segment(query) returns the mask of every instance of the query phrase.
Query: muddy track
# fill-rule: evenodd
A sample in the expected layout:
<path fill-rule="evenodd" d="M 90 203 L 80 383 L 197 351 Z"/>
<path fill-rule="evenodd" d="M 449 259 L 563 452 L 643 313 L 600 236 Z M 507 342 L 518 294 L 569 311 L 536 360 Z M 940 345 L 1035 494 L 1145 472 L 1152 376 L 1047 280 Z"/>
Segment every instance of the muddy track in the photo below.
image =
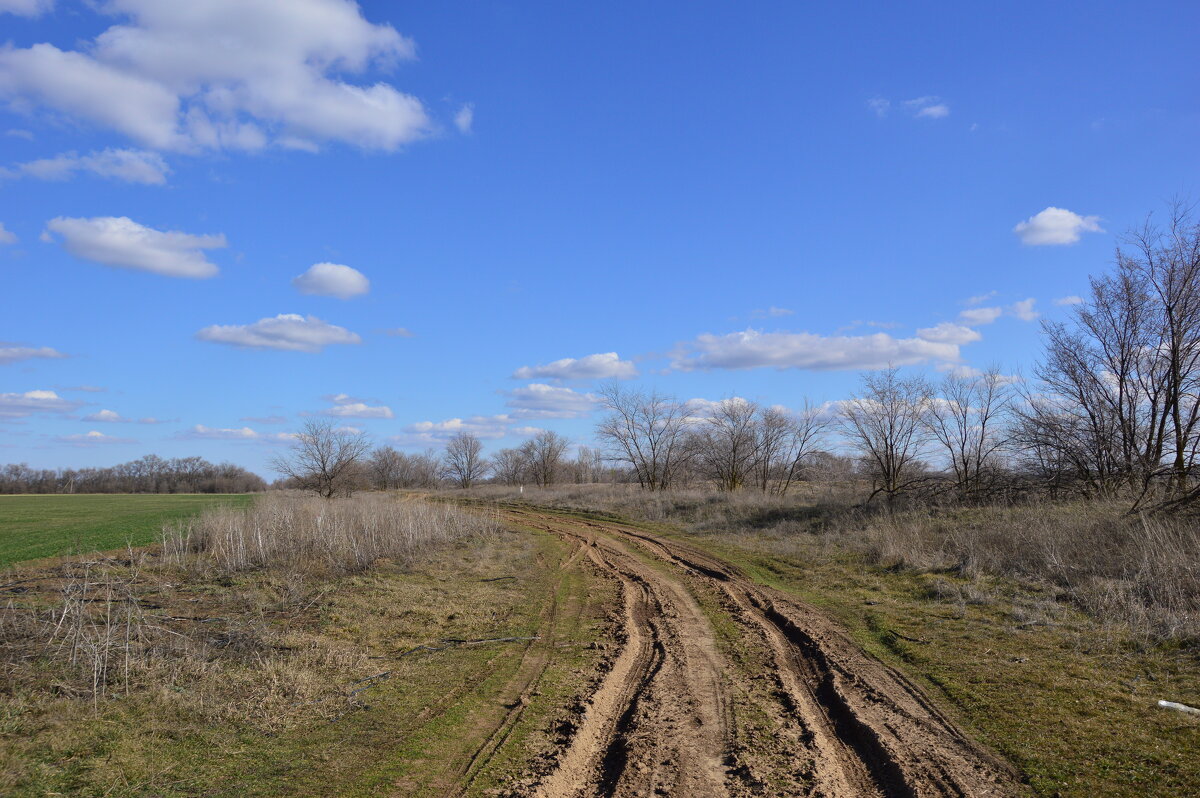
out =
<path fill-rule="evenodd" d="M 898 672 L 867 656 L 826 617 L 795 599 L 756 584 L 732 566 L 692 546 L 629 526 L 520 507 L 504 509 L 505 519 L 516 526 L 541 529 L 583 546 L 595 567 L 620 584 L 624 601 L 620 652 L 590 699 L 577 729 L 532 794 L 544 797 L 655 795 L 704 796 L 776 795 L 851 796 L 997 796 L 1017 793 L 1016 778 L 1010 768 L 967 737 Z M 759 668 L 730 662 L 718 644 L 712 615 L 717 611 L 741 633 L 743 647 L 756 652 Z M 768 717 L 776 732 L 752 744 L 740 739 L 737 717 Z M 774 758 L 758 755 L 774 746 Z"/>

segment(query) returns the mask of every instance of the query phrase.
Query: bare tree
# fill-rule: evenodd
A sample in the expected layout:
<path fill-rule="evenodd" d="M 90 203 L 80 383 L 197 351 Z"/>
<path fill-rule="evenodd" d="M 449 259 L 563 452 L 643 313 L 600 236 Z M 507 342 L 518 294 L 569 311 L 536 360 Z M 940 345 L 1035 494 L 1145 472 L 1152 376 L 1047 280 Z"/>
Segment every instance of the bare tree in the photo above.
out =
<path fill-rule="evenodd" d="M 833 423 L 834 418 L 805 399 L 801 410 L 789 418 L 785 413 L 781 423 L 773 414 L 780 412 L 770 408 L 763 416 L 764 436 L 764 446 L 779 465 L 770 469 L 781 474 L 776 482 L 776 492 L 781 495 L 786 494 L 791 485 L 801 477 L 806 466 L 824 443 L 824 436 Z M 778 442 L 766 441 L 777 436 Z"/>
<path fill-rule="evenodd" d="M 492 473 L 495 481 L 505 485 L 518 485 L 524 482 L 527 469 L 527 461 L 525 455 L 520 449 L 511 448 L 497 450 L 492 457 Z"/>
<path fill-rule="evenodd" d="M 735 396 L 716 403 L 710 414 L 700 422 L 690 438 L 696 465 L 702 475 L 723 491 L 733 491 L 741 489 L 754 470 L 760 454 L 759 423 L 759 405 Z"/>
<path fill-rule="evenodd" d="M 557 481 L 565 452 L 569 445 L 569 440 L 555 432 L 544 430 L 522 445 L 521 451 L 527 461 L 527 470 L 534 483 L 540 486 L 549 486 Z"/>
<path fill-rule="evenodd" d="M 311 491 L 327 499 L 340 495 L 350 495 L 358 486 L 362 478 L 362 462 L 370 447 L 369 441 L 364 434 L 336 428 L 330 420 L 309 420 L 297 436 L 289 454 L 272 458 L 271 467 L 302 489 Z"/>
<path fill-rule="evenodd" d="M 657 393 L 624 389 L 615 381 L 599 389 L 599 393 L 609 414 L 597 425 L 596 436 L 603 443 L 608 459 L 629 465 L 642 488 L 652 491 L 668 489 L 686 458 L 685 435 L 687 414 L 682 404 L 673 397 Z"/>
<path fill-rule="evenodd" d="M 1007 442 L 1001 423 L 1010 398 L 1009 383 L 1000 373 L 998 367 L 992 367 L 979 376 L 968 376 L 951 373 L 944 378 L 939 388 L 941 396 L 930 400 L 924 420 L 928 431 L 946 452 L 957 490 L 962 497 L 969 497 L 977 493 L 998 464 L 1000 452 Z"/>
<path fill-rule="evenodd" d="M 840 424 L 841 430 L 849 442 L 861 455 L 873 480 L 873 490 L 868 501 L 881 493 L 891 502 L 913 486 L 920 476 L 921 457 L 927 441 L 922 419 L 929 403 L 930 389 L 926 381 L 918 377 L 902 379 L 897 368 L 889 369 L 864 375 L 862 379 L 862 396 L 853 396 L 843 403 Z"/>
<path fill-rule="evenodd" d="M 448 440 L 445 447 L 444 460 L 445 469 L 449 477 L 461 488 L 469 488 L 486 474 L 489 467 L 487 460 L 482 456 L 482 444 L 478 437 L 470 433 L 460 432 Z"/>
<path fill-rule="evenodd" d="M 374 487 L 381 490 L 390 490 L 402 487 L 406 469 L 408 465 L 406 455 L 389 446 L 383 446 L 375 449 L 368 460 L 367 465 Z"/>

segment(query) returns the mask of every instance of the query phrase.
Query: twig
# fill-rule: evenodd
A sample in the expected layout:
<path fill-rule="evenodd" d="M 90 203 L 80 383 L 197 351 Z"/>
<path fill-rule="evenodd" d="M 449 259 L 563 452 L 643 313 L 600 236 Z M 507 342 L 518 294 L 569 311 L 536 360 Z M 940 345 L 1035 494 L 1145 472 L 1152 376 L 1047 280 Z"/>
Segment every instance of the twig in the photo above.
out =
<path fill-rule="evenodd" d="M 515 580 L 518 578 L 514 576 L 500 576 L 502 577 L 489 578 L 478 580 L 481 582 L 492 582 L 506 580 Z"/>

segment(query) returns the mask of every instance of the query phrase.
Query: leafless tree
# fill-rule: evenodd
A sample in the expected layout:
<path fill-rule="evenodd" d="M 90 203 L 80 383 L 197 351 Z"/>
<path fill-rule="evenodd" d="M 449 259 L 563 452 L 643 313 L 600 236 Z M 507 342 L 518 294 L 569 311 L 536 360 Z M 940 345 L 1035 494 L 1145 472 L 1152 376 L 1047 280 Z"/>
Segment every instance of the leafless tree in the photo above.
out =
<path fill-rule="evenodd" d="M 496 451 L 492 457 L 492 473 L 494 481 L 506 485 L 518 485 L 523 483 L 526 477 L 527 463 L 524 453 L 518 448 L 505 448 Z"/>
<path fill-rule="evenodd" d="M 930 391 L 928 383 L 920 377 L 901 378 L 897 368 L 890 369 L 863 375 L 861 396 L 853 396 L 843 403 L 840 424 L 841 430 L 852 447 L 860 453 L 874 484 L 869 500 L 882 493 L 890 502 L 911 488 L 921 476 L 921 460 L 927 441 L 923 418 L 929 403 Z"/>
<path fill-rule="evenodd" d="M 371 454 L 368 460 L 367 465 L 374 487 L 381 490 L 391 490 L 404 486 L 405 473 L 408 465 L 407 456 L 390 446 L 383 446 L 375 449 Z"/>
<path fill-rule="evenodd" d="M 765 441 L 777 437 L 778 441 L 769 443 L 770 456 L 779 466 L 768 466 L 771 472 L 779 473 L 774 490 L 781 495 L 786 494 L 792 484 L 801 477 L 805 468 L 824 443 L 825 434 L 833 424 L 833 416 L 814 406 L 806 399 L 800 411 L 792 415 L 782 413 L 782 421 L 774 416 L 779 410 L 770 409 L 765 413 L 762 422 L 764 433 L 769 429 L 771 433 L 763 435 Z"/>
<path fill-rule="evenodd" d="M 272 468 L 282 474 L 298 487 L 315 493 L 327 499 L 342 495 L 350 495 L 358 486 L 363 476 L 362 469 L 363 460 L 370 449 L 370 442 L 364 434 L 336 428 L 330 420 L 309 420 L 298 435 L 289 453 L 272 459 Z"/>
<path fill-rule="evenodd" d="M 995 473 L 1001 452 L 1007 441 L 1002 422 L 1010 399 L 1009 382 L 995 365 L 977 377 L 950 373 L 943 379 L 939 388 L 940 397 L 930 399 L 924 419 L 929 432 L 946 453 L 959 495 L 965 498 L 978 494 L 989 476 Z"/>
<path fill-rule="evenodd" d="M 673 397 L 653 391 L 647 392 L 623 388 L 614 381 L 598 391 L 609 414 L 597 425 L 596 436 L 604 446 L 609 460 L 629 465 L 642 488 L 652 491 L 668 489 L 686 458 L 685 435 L 687 416 L 685 407 Z"/>
<path fill-rule="evenodd" d="M 522 445 L 521 451 L 526 460 L 528 473 L 535 485 L 546 486 L 556 483 L 562 468 L 564 455 L 569 445 L 569 440 L 556 432 L 544 430 Z"/>
<path fill-rule="evenodd" d="M 723 491 L 739 491 L 751 476 L 759 459 L 759 406 L 755 403 L 735 396 L 716 403 L 709 415 L 697 424 L 691 436 L 691 445 L 696 466 L 703 476 Z"/>
<path fill-rule="evenodd" d="M 446 442 L 444 456 L 444 466 L 448 477 L 461 488 L 469 488 L 486 474 L 489 464 L 482 454 L 483 447 L 480 439 L 471 433 L 460 432 Z"/>

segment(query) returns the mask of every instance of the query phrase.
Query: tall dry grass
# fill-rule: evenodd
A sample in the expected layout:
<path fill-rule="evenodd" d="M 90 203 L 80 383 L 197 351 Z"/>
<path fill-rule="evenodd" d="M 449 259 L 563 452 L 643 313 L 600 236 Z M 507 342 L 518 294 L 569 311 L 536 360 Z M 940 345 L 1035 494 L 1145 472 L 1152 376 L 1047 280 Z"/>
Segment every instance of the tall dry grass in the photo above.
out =
<path fill-rule="evenodd" d="M 131 548 L 122 556 L 68 560 L 12 577 L 20 597 L 0 607 L 0 710 L 23 696 L 86 698 L 94 705 L 115 695 L 155 694 L 160 703 L 182 706 L 212 721 L 244 720 L 269 729 L 282 728 L 304 715 L 335 715 L 352 702 L 337 687 L 371 666 L 363 652 L 289 623 L 336 592 L 342 576 L 364 572 L 387 560 L 406 565 L 439 547 L 464 539 L 491 538 L 500 527 L 486 511 L 467 512 L 454 506 L 389 495 L 359 495 L 349 499 L 321 500 L 290 493 L 263 496 L 249 509 L 214 508 L 191 520 L 164 527 L 162 552 Z"/>
<path fill-rule="evenodd" d="M 359 494 L 353 498 L 328 500 L 291 494 L 273 494 L 263 497 L 247 510 L 216 508 L 163 530 L 163 556 L 170 562 L 234 572 L 260 568 L 279 568 L 302 571 L 325 570 L 334 573 L 363 572 L 382 559 L 404 562 L 434 546 L 467 537 L 492 535 L 499 525 L 487 512 L 469 513 L 450 505 L 417 500 L 403 500 L 390 494 Z"/>

